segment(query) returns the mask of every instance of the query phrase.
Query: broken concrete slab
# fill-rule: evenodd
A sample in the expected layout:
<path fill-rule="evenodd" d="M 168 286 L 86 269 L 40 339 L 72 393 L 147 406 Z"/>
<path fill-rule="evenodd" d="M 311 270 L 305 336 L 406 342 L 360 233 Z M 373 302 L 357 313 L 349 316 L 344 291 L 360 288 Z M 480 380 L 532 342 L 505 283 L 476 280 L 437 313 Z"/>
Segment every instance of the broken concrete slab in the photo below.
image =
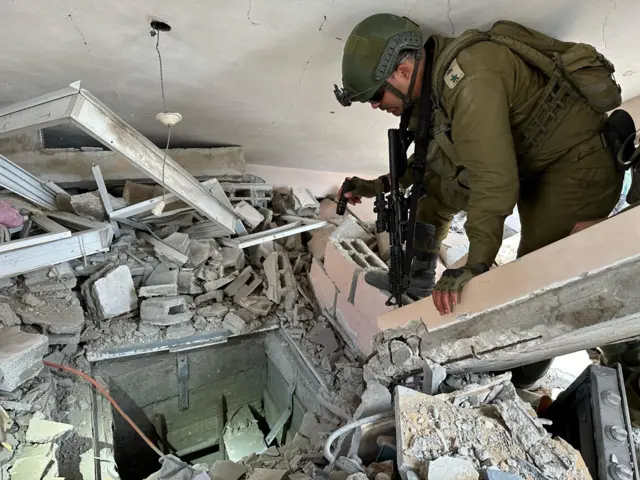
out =
<path fill-rule="evenodd" d="M 33 443 L 45 443 L 52 442 L 74 429 L 73 425 L 55 422 L 34 417 L 30 420 L 26 435 L 26 441 Z"/>
<path fill-rule="evenodd" d="M 234 312 L 230 312 L 226 314 L 222 323 L 223 327 L 229 330 L 234 334 L 240 334 L 244 332 L 247 328 L 247 324 L 245 320 Z"/>
<path fill-rule="evenodd" d="M 311 252 L 314 258 L 318 259 L 320 261 L 324 260 L 324 258 L 327 242 L 329 241 L 330 237 L 336 229 L 336 227 L 332 225 L 324 228 L 313 231 L 311 240 L 307 243 L 307 247 Z"/>
<path fill-rule="evenodd" d="M 142 239 L 154 246 L 154 250 L 157 257 L 167 264 L 173 264 L 179 266 L 184 265 L 190 258 L 182 252 L 174 248 L 170 245 L 143 232 L 138 232 L 138 236 Z M 177 237 L 175 243 L 179 244 L 178 240 L 183 239 L 183 237 Z M 187 236 L 187 240 L 189 235 L 182 234 Z"/>
<path fill-rule="evenodd" d="M 76 286 L 77 280 L 73 270 L 68 261 L 49 268 L 46 268 L 31 272 L 24 275 L 24 283 L 30 293 L 50 295 L 60 292 L 65 295 Z"/>
<path fill-rule="evenodd" d="M 323 356 L 329 355 L 338 349 L 338 343 L 332 329 L 325 325 L 318 323 L 311 330 L 308 334 L 308 338 L 310 341 L 323 346 L 324 347 L 321 354 Z"/>
<path fill-rule="evenodd" d="M 226 268 L 232 267 L 236 270 L 240 270 L 244 268 L 245 264 L 245 258 L 243 250 L 235 247 L 221 247 L 222 259 L 222 266 Z"/>
<path fill-rule="evenodd" d="M 220 290 L 215 290 L 198 296 L 194 300 L 194 304 L 196 307 L 200 305 L 211 301 L 218 302 L 222 302 L 224 296 L 224 292 Z"/>
<path fill-rule="evenodd" d="M 30 480 L 34 479 L 47 480 L 58 480 L 58 464 L 56 459 L 58 446 L 54 444 L 49 443 L 44 445 L 30 446 L 21 449 L 17 454 L 10 471 L 12 480 Z"/>
<path fill-rule="evenodd" d="M 181 269 L 178 274 L 177 283 L 178 294 L 184 294 L 195 295 L 203 293 L 203 288 L 198 281 L 194 270 Z"/>
<path fill-rule="evenodd" d="M 187 253 L 190 247 L 190 238 L 187 234 L 183 233 L 175 232 L 164 238 L 163 242 L 169 246 L 183 254 Z"/>
<path fill-rule="evenodd" d="M 162 296 L 174 296 L 178 294 L 178 289 L 177 284 L 166 284 L 168 285 L 163 285 L 143 286 L 138 289 L 138 296 L 144 298 Z"/>
<path fill-rule="evenodd" d="M 346 214 L 343 219 L 342 223 L 338 227 L 330 236 L 331 239 L 336 241 L 344 239 L 350 240 L 359 239 L 363 240 L 366 243 L 370 243 L 375 238 L 373 234 L 369 232 L 362 222 L 360 222 L 353 214 Z"/>
<path fill-rule="evenodd" d="M 262 214 L 258 210 L 244 200 L 235 205 L 234 210 L 242 220 L 245 224 L 245 225 L 251 229 L 253 229 L 263 222 L 264 218 Z"/>
<path fill-rule="evenodd" d="M 138 305 L 138 300 L 129 267 L 125 265 L 121 265 L 106 273 L 103 277 L 96 280 L 92 285 L 90 289 L 90 293 L 96 306 L 99 319 L 105 319 L 112 318 L 127 313 L 136 309 Z"/>
<path fill-rule="evenodd" d="M 268 315 L 273 304 L 270 300 L 263 296 L 258 296 L 254 295 L 252 296 L 241 297 L 234 300 L 237 304 L 257 315 L 264 316 Z"/>
<path fill-rule="evenodd" d="M 197 314 L 208 319 L 214 318 L 219 319 L 226 315 L 229 311 L 229 307 L 225 305 L 221 304 L 214 304 L 212 305 L 198 308 L 196 311 Z"/>
<path fill-rule="evenodd" d="M 175 296 L 173 297 L 157 297 L 144 300 L 141 304 L 140 309 L 140 318 L 142 323 L 161 326 L 166 326 L 186 322 L 192 318 L 193 312 L 189 310 L 188 306 L 191 301 L 191 297 L 181 296 Z"/>
<path fill-rule="evenodd" d="M 194 335 L 196 331 L 193 325 L 189 322 L 184 322 L 176 324 L 170 325 L 166 330 L 166 339 L 173 339 L 182 338 Z"/>
<path fill-rule="evenodd" d="M 248 480 L 281 480 L 284 475 L 290 470 L 284 469 L 273 469 L 259 468 L 255 468 Z"/>
<path fill-rule="evenodd" d="M 393 409 L 392 396 L 387 387 L 375 382 L 369 382 L 361 397 L 361 402 L 354 414 L 354 419 L 358 419 L 391 411 Z"/>
<path fill-rule="evenodd" d="M 101 222 L 105 220 L 107 216 L 107 213 L 98 191 L 68 196 L 64 194 L 59 194 L 56 199 L 59 207 L 64 210 L 92 220 Z M 65 208 L 66 204 L 70 206 L 70 208 Z"/>
<path fill-rule="evenodd" d="M 37 375 L 43 367 L 42 359 L 48 352 L 48 338 L 43 335 L 21 332 L 18 327 L 5 327 L 0 330 L 0 390 L 13 391 L 25 381 Z"/>
<path fill-rule="evenodd" d="M 294 210 L 296 215 L 303 217 L 316 217 L 320 209 L 320 204 L 310 190 L 302 187 L 292 187 L 291 192 L 294 199 Z"/>
<path fill-rule="evenodd" d="M 228 296 L 232 297 L 236 295 L 241 288 L 249 281 L 254 277 L 253 269 L 248 265 L 224 290 L 224 293 Z"/>
<path fill-rule="evenodd" d="M 248 406 L 243 406 L 229 421 L 224 429 L 223 439 L 229 460 L 238 461 L 244 457 L 261 451 L 267 448 L 263 434 L 260 429 L 257 422 Z"/>
<path fill-rule="evenodd" d="M 84 326 L 85 322 L 84 313 L 79 301 L 75 296 L 69 299 L 50 298 L 39 307 L 28 307 L 16 309 L 16 312 L 25 324 L 33 324 L 41 326 L 46 333 L 61 334 L 79 334 Z"/>
<path fill-rule="evenodd" d="M 145 286 L 151 286 L 162 285 L 175 284 L 177 283 L 178 271 L 177 269 L 170 269 L 169 265 L 164 263 L 160 263 L 152 272 L 149 276 L 145 282 Z"/>
<path fill-rule="evenodd" d="M 204 285 L 204 289 L 208 292 L 211 292 L 219 289 L 222 287 L 227 285 L 231 283 L 239 276 L 235 274 L 231 274 L 227 276 L 213 281 L 206 282 Z"/>
<path fill-rule="evenodd" d="M 401 366 L 409 362 L 413 358 L 413 353 L 410 347 L 404 342 L 400 340 L 392 340 L 389 347 L 391 355 L 391 361 L 398 366 Z"/>
<path fill-rule="evenodd" d="M 465 459 L 446 456 L 442 456 L 433 461 L 429 462 L 428 473 L 429 480 L 479 480 L 479 474 L 474 465 L 471 461 Z"/>
<path fill-rule="evenodd" d="M 229 460 L 216 460 L 212 467 L 208 473 L 212 480 L 237 480 L 248 471 L 243 465 Z"/>
<path fill-rule="evenodd" d="M 18 325 L 20 325 L 21 321 L 15 313 L 10 304 L 6 303 L 0 303 L 0 329 L 2 326 L 7 327 Z"/>
<path fill-rule="evenodd" d="M 199 267 L 205 263 L 208 259 L 210 255 L 210 243 L 207 241 L 193 239 L 190 240 L 187 254 L 189 258 L 189 265 L 195 268 Z"/>

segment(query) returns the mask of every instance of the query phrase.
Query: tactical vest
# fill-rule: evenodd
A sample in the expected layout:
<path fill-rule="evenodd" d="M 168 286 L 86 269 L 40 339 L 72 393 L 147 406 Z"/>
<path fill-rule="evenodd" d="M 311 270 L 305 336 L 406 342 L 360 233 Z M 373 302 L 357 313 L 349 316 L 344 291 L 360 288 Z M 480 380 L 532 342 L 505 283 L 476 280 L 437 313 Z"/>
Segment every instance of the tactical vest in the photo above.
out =
<path fill-rule="evenodd" d="M 489 31 L 469 30 L 451 42 L 437 58 L 433 70 L 434 117 L 432 122 L 434 139 L 430 148 L 429 167 L 445 179 L 454 179 L 464 187 L 468 187 L 468 179 L 449 136 L 451 122 L 443 107 L 444 78 L 446 70 L 461 50 L 483 41 L 490 41 L 507 47 L 532 67 L 543 73 L 549 79 L 529 118 L 521 124 L 514 133 L 519 157 L 534 157 L 566 115 L 576 101 L 583 101 L 596 112 L 603 114 L 620 106 L 622 102 L 620 87 L 613 78 L 614 66 L 592 46 L 581 43 L 563 42 L 510 21 L 498 21 Z M 449 163 L 443 156 L 448 157 Z"/>

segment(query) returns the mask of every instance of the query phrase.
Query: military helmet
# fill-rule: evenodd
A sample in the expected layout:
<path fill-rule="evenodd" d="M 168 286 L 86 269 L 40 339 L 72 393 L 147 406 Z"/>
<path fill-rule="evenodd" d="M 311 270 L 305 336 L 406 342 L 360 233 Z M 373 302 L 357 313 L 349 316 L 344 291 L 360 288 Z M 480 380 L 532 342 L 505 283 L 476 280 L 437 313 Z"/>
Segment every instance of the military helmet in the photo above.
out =
<path fill-rule="evenodd" d="M 335 88 L 335 94 L 341 104 L 348 107 L 353 101 L 364 102 L 369 101 L 381 87 L 386 85 L 396 66 L 400 52 L 404 50 L 419 50 L 423 45 L 423 38 L 419 26 L 408 18 L 386 13 L 371 15 L 359 23 L 350 34 L 345 44 L 342 62 L 342 71 L 343 89 Z"/>

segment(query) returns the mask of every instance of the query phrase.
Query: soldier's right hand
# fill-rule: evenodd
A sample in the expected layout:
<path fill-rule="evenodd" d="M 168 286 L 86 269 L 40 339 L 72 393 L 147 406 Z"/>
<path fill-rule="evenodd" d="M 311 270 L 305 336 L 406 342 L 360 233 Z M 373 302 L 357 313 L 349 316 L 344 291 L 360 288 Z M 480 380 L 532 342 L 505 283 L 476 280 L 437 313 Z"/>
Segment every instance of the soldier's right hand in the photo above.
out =
<path fill-rule="evenodd" d="M 380 178 L 373 180 L 367 180 L 356 177 L 347 178 L 350 180 L 349 190 L 344 193 L 345 198 L 347 198 L 350 204 L 354 205 L 362 202 L 361 197 L 372 198 L 376 196 L 376 182 L 381 182 Z M 339 194 L 341 196 L 343 192 L 341 187 Z"/>

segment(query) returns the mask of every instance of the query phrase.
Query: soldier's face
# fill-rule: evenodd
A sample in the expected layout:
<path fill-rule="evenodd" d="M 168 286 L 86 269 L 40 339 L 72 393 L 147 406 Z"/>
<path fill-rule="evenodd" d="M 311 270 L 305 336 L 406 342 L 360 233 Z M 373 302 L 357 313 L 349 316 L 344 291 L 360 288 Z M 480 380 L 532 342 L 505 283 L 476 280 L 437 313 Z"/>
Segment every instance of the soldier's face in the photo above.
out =
<path fill-rule="evenodd" d="M 414 62 L 407 60 L 399 65 L 387 81 L 391 85 L 406 95 L 409 89 L 411 77 L 413 73 Z M 382 98 L 378 103 L 372 102 L 372 108 L 384 111 L 398 117 L 402 114 L 404 108 L 404 104 L 403 100 L 390 91 L 384 90 Z"/>

